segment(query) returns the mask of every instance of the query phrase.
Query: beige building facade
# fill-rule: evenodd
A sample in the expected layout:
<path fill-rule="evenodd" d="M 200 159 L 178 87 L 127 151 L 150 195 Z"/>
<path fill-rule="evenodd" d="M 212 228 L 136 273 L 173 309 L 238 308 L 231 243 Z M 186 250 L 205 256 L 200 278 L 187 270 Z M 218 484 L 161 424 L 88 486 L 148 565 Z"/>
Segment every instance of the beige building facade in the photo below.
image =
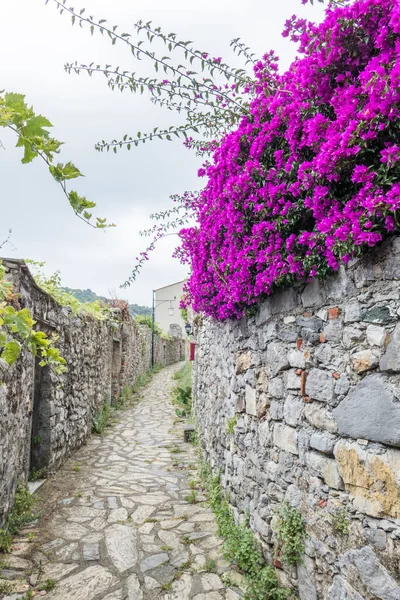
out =
<path fill-rule="evenodd" d="M 159 288 L 154 291 L 155 311 L 155 321 L 166 334 L 170 333 L 175 337 L 185 338 L 185 321 L 183 320 L 179 306 L 183 293 L 183 287 L 186 281 L 184 280 Z M 171 332 L 169 331 L 172 325 Z"/>

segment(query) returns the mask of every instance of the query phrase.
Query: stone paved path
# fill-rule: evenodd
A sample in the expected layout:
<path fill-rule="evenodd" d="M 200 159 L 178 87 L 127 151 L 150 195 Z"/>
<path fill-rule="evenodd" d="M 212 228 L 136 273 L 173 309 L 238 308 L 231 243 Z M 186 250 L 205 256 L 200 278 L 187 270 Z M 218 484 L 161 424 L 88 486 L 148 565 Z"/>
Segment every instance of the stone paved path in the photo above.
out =
<path fill-rule="evenodd" d="M 192 504 L 185 499 L 192 491 L 189 486 L 191 470 L 195 468 L 196 456 L 194 446 L 183 442 L 182 424 L 174 424 L 175 412 L 170 400 L 172 388 L 176 383 L 170 378 L 177 365 L 160 371 L 144 391 L 142 399 L 134 407 L 118 413 L 120 421 L 104 436 L 95 436 L 67 462 L 64 468 L 39 491 L 45 514 L 35 527 L 35 541 L 31 543 L 20 537 L 10 558 L 10 569 L 32 568 L 31 583 L 35 584 L 41 569 L 40 582 L 50 578 L 57 582 L 56 588 L 45 595 L 48 600 L 146 600 L 150 599 L 177 600 L 234 600 L 240 597 L 236 589 L 226 587 L 220 577 L 229 567 L 221 557 L 220 540 L 215 536 L 216 527 L 213 515 L 201 496 L 198 503 Z"/>

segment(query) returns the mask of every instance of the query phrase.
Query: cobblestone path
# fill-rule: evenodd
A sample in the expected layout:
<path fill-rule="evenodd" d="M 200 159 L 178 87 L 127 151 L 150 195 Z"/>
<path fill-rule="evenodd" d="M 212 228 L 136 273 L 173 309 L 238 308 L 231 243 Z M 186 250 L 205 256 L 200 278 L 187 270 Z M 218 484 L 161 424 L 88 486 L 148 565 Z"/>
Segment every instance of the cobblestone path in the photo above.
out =
<path fill-rule="evenodd" d="M 191 492 L 189 482 L 196 458 L 194 446 L 183 441 L 182 424 L 174 424 L 175 412 L 170 400 L 174 381 L 170 378 L 177 366 L 172 366 L 160 372 L 143 392 L 141 400 L 133 407 L 118 413 L 120 421 L 104 436 L 93 436 L 39 492 L 44 515 L 32 530 L 28 530 L 16 541 L 8 569 L 32 569 L 31 584 L 48 579 L 56 580 L 57 586 L 45 596 L 50 600 L 145 600 L 150 599 L 177 600 L 234 600 L 240 596 L 234 589 L 225 587 L 220 576 L 229 567 L 221 557 L 220 540 L 215 536 L 216 528 L 214 517 L 203 498 L 197 497 L 200 502 L 192 504 L 185 499 Z M 26 542 L 26 534 L 30 531 L 36 535 L 33 543 Z"/>

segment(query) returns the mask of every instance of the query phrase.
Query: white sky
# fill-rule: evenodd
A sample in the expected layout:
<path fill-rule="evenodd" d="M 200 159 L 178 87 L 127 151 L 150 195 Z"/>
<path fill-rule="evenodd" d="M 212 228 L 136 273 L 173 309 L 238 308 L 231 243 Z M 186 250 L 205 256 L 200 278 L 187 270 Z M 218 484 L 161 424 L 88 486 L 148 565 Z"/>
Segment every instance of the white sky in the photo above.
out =
<path fill-rule="evenodd" d="M 185 278 L 188 269 L 170 257 L 179 238 L 172 236 L 160 241 L 157 249 L 137 280 L 128 290 L 118 290 L 119 286 L 129 276 L 137 255 L 146 241 L 138 235 L 138 230 L 151 225 L 148 214 L 167 208 L 169 195 L 198 188 L 204 180 L 197 180 L 196 173 L 200 163 L 180 142 L 153 142 L 116 155 L 96 152 L 93 144 L 102 139 L 113 139 L 177 122 L 176 116 L 152 105 L 147 98 L 108 90 L 104 76 L 68 75 L 63 68 L 64 62 L 107 63 L 132 71 L 138 69 L 125 45 L 112 46 L 108 39 L 71 26 L 68 15 L 59 16 L 51 0 L 46 7 L 43 0 L 1 0 L 0 47 L 2 62 L 0 89 L 23 93 L 36 112 L 44 115 L 54 124 L 53 135 L 65 143 L 60 159 L 73 161 L 87 177 L 73 181 L 73 187 L 98 203 L 95 214 L 116 223 L 117 227 L 104 233 L 90 228 L 75 217 L 65 198 L 39 158 L 29 165 L 20 165 L 21 151 L 14 148 L 15 142 L 11 132 L 0 133 L 4 150 L 0 148 L 0 194 L 3 218 L 0 224 L 0 242 L 5 238 L 8 227 L 13 229 L 12 241 L 17 250 L 7 249 L 3 254 L 46 261 L 48 273 L 60 269 L 64 285 L 75 288 L 90 288 L 102 296 L 114 288 L 131 302 L 151 305 L 151 290 Z M 239 59 L 234 59 L 228 46 L 233 38 L 240 36 L 258 57 L 273 47 L 281 59 L 281 68 L 287 67 L 294 58 L 295 46 L 281 37 L 284 20 L 294 13 L 320 20 L 323 7 L 301 6 L 300 0 L 267 1 L 263 0 L 203 0 L 196 2 L 185 0 L 74 0 L 75 10 L 85 7 L 89 13 L 119 25 L 122 31 L 131 31 L 130 25 L 140 19 L 177 33 L 180 39 L 192 39 L 198 48 L 242 67 Z M 154 70 L 149 63 L 148 74 L 153 76 Z"/>

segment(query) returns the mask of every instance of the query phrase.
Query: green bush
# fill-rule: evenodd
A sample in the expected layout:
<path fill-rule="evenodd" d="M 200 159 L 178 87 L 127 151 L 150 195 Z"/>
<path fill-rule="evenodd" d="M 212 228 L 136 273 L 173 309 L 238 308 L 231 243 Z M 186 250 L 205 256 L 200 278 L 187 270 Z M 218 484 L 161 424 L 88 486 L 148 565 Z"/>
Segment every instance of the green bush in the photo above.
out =
<path fill-rule="evenodd" d="M 180 406 L 176 411 L 177 416 L 181 418 L 187 417 L 191 414 L 192 404 L 192 380 L 191 363 L 187 362 L 183 367 L 174 373 L 173 378 L 179 383 L 173 390 L 174 401 Z"/>
<path fill-rule="evenodd" d="M 278 541 L 277 553 L 282 560 L 286 563 L 292 565 L 296 564 L 301 558 L 304 552 L 304 544 L 306 533 L 305 522 L 299 510 L 284 502 L 281 506 L 278 514 L 278 518 L 276 530 Z"/>
<path fill-rule="evenodd" d="M 93 420 L 92 428 L 92 432 L 98 434 L 102 434 L 109 425 L 111 417 L 111 407 L 106 399 L 103 405 L 102 409 L 94 415 Z"/>
<path fill-rule="evenodd" d="M 336 533 L 342 536 L 348 535 L 349 531 L 349 522 L 346 508 L 342 510 L 338 510 L 332 515 L 331 520 L 332 526 L 335 532 Z"/>
<path fill-rule="evenodd" d="M 11 552 L 12 540 L 13 540 L 12 536 L 10 532 L 4 529 L 0 529 L 0 552 L 7 553 Z"/>
<path fill-rule="evenodd" d="M 148 315 L 135 315 L 134 318 L 136 322 L 140 325 L 146 325 L 151 331 L 152 329 L 152 317 Z M 154 330 L 155 334 L 160 336 L 164 333 L 160 327 L 157 323 L 154 323 Z"/>

